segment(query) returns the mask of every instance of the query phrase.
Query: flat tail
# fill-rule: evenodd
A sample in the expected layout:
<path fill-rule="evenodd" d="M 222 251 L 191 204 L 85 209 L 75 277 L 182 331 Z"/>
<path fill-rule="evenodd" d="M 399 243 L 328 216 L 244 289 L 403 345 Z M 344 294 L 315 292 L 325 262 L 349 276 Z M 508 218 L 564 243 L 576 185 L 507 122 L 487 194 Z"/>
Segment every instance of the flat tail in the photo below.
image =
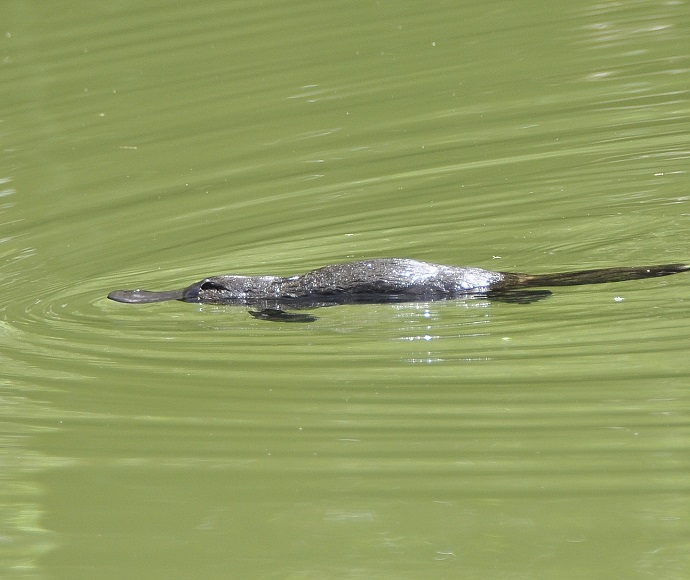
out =
<path fill-rule="evenodd" d="M 624 267 L 597 269 L 537 275 L 517 274 L 520 286 L 525 287 L 548 286 L 568 286 L 607 283 L 666 276 L 684 272 L 690 270 L 690 264 L 667 264 L 642 267 Z"/>

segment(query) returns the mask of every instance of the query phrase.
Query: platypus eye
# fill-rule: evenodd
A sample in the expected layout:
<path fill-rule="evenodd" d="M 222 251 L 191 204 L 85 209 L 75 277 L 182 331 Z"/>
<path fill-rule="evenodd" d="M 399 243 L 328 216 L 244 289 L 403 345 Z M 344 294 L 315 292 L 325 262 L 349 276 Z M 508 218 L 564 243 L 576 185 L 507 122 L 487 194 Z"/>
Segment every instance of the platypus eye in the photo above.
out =
<path fill-rule="evenodd" d="M 225 288 L 219 283 L 214 281 L 208 280 L 202 283 L 200 287 L 200 290 L 224 290 Z"/>

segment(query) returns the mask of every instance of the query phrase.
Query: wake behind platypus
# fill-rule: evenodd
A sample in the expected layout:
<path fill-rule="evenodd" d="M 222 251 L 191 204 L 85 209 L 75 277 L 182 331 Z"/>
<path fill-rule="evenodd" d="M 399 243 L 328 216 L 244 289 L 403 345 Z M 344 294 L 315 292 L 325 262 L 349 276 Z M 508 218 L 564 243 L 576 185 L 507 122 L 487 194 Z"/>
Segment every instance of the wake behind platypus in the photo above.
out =
<path fill-rule="evenodd" d="M 408 259 L 382 258 L 331 265 L 292 277 L 226 275 L 206 278 L 185 288 L 170 291 L 120 290 L 111 292 L 107 298 L 120 302 L 137 304 L 174 300 L 195 303 L 230 304 L 251 306 L 259 310 L 249 312 L 256 317 L 269 320 L 310 321 L 315 319 L 307 315 L 288 315 L 286 310 L 322 307 L 340 304 L 402 302 L 427 300 L 462 299 L 481 297 L 513 302 L 532 302 L 552 294 L 547 290 L 525 290 L 532 288 L 607 283 L 672 275 L 690 270 L 690 265 L 682 264 L 659 265 L 644 267 L 621 267 L 536 275 L 493 271 L 472 267 L 446 266 Z"/>

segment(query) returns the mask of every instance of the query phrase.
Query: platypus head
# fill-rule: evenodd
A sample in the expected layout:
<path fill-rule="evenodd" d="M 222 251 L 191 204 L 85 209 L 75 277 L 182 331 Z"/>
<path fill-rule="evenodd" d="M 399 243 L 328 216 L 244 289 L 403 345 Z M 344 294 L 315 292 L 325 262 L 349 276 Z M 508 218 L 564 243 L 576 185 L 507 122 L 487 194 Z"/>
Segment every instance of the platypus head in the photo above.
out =
<path fill-rule="evenodd" d="M 244 276 L 227 275 L 207 278 L 184 289 L 182 300 L 186 302 L 214 303 L 219 304 L 246 304 L 265 299 L 278 298 L 280 278 L 271 276 Z"/>
<path fill-rule="evenodd" d="M 273 306 L 285 298 L 282 294 L 282 278 L 271 276 L 241 276 L 227 275 L 206 278 L 183 289 L 159 292 L 143 290 L 120 290 L 111 292 L 108 296 L 111 300 L 129 303 L 146 303 L 176 300 L 193 303 L 236 304 L 268 304 L 267 308 Z"/>
<path fill-rule="evenodd" d="M 220 276 L 222 277 L 207 278 L 188 287 L 177 290 L 157 292 L 137 289 L 133 290 L 120 290 L 111 292 L 108 296 L 111 300 L 129 303 L 146 303 L 176 300 L 193 303 L 242 303 L 245 293 L 237 289 L 243 284 L 233 283 L 233 278 L 242 278 L 231 276 Z"/>
<path fill-rule="evenodd" d="M 241 298 L 241 292 L 238 293 L 237 284 L 233 284 L 231 278 L 236 278 L 233 276 L 225 276 L 223 277 L 212 277 L 204 279 L 184 289 L 182 299 L 185 302 L 216 303 L 224 303 L 236 301 Z"/>

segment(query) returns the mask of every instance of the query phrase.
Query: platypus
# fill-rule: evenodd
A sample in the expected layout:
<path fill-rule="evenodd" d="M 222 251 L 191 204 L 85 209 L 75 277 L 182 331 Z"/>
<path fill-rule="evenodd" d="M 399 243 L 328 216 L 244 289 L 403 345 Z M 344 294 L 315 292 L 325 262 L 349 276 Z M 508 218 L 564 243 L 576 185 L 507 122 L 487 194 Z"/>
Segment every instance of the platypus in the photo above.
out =
<path fill-rule="evenodd" d="M 461 299 L 480 297 L 515 302 L 532 302 L 552 294 L 547 290 L 524 290 L 531 288 L 606 283 L 671 275 L 690 270 L 690 265 L 682 264 L 659 265 L 644 267 L 621 267 L 546 274 L 532 274 L 492 271 L 475 267 L 446 266 L 409 259 L 391 258 L 379 258 L 326 266 L 303 274 L 289 277 L 224 275 L 206 278 L 185 288 L 158 292 L 142 290 L 117 290 L 107 295 L 112 300 L 127 303 L 147 303 L 174 300 L 195 303 L 230 304 L 251 306 L 259 309 L 250 313 L 255 317 L 268 320 L 299 321 L 311 321 L 315 318 L 307 315 L 289 315 L 286 310 L 330 306 L 338 304 L 404 302 L 424 300 Z"/>

